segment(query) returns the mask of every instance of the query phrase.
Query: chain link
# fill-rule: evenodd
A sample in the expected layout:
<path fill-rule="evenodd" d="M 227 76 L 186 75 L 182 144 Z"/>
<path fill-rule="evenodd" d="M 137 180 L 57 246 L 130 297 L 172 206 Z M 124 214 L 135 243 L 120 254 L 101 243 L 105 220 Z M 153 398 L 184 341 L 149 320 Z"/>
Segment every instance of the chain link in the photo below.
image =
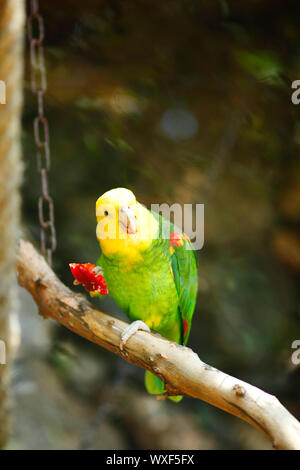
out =
<path fill-rule="evenodd" d="M 30 12 L 28 16 L 28 36 L 30 48 L 31 74 L 31 88 L 32 92 L 37 98 L 37 111 L 38 113 L 33 122 L 34 137 L 36 146 L 36 152 L 37 170 L 40 174 L 41 178 L 41 185 L 42 193 L 38 200 L 38 211 L 41 234 L 40 236 L 42 253 L 47 256 L 48 263 L 52 265 L 52 255 L 56 248 L 56 234 L 54 220 L 54 207 L 53 200 L 49 194 L 48 185 L 48 174 L 50 170 L 51 162 L 49 139 L 49 130 L 48 121 L 44 114 L 44 96 L 47 89 L 47 82 L 43 48 L 44 34 L 44 22 L 42 17 L 39 12 L 39 5 L 38 0 L 30 0 Z"/>

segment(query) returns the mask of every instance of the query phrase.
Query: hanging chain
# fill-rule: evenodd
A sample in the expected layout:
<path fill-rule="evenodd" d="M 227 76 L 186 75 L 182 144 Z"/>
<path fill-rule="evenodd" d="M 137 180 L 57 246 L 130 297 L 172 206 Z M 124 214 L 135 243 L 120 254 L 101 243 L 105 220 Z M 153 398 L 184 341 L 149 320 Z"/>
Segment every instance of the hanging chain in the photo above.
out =
<path fill-rule="evenodd" d="M 31 71 L 31 88 L 32 92 L 37 98 L 37 107 L 38 113 L 34 120 L 33 125 L 36 148 L 37 171 L 40 173 L 42 194 L 38 200 L 38 211 L 41 235 L 40 236 L 42 253 L 47 256 L 48 264 L 52 265 L 52 255 L 56 248 L 56 236 L 54 220 L 54 207 L 53 200 L 49 194 L 48 185 L 48 176 L 50 169 L 51 160 L 50 155 L 48 119 L 44 116 L 44 96 L 47 89 L 46 70 L 45 68 L 43 44 L 44 38 L 44 24 L 43 19 L 39 12 L 39 5 L 38 0 L 31 0 L 30 5 L 30 12 L 28 18 L 28 34 L 30 49 Z"/>

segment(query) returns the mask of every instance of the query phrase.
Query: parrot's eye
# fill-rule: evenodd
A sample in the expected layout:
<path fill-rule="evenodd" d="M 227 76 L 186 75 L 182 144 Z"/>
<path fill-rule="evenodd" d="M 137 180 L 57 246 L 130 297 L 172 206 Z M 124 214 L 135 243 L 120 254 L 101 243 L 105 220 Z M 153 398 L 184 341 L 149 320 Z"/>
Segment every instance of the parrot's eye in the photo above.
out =
<path fill-rule="evenodd" d="M 107 210 L 105 210 L 104 213 L 105 216 L 108 216 L 109 214 Z"/>

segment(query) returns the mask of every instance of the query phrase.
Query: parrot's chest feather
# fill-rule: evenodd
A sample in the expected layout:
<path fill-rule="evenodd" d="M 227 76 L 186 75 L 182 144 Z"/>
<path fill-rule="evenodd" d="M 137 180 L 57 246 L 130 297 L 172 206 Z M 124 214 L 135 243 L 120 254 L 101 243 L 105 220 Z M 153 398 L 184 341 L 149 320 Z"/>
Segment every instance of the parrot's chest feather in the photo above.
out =
<path fill-rule="evenodd" d="M 121 259 L 107 259 L 105 256 L 101 263 L 104 270 L 104 275 L 108 288 L 109 292 L 119 305 L 128 315 L 131 320 L 141 319 L 149 325 L 153 330 L 160 330 L 169 321 L 170 317 L 177 315 L 178 305 L 178 296 L 173 277 L 171 273 L 170 266 L 171 262 L 168 247 L 160 246 L 145 252 L 140 260 L 135 262 L 120 258 Z"/>

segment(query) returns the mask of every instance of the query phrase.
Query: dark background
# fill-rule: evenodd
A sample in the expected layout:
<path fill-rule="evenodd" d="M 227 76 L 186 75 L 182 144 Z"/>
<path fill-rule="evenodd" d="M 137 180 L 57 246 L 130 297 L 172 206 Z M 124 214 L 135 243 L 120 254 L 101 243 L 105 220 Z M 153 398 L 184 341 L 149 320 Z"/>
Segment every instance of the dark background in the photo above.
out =
<path fill-rule="evenodd" d="M 300 78 L 299 1 L 223 1 L 179 0 L 149 1 L 92 0 L 40 2 L 45 24 L 45 54 L 49 89 L 46 98 L 46 112 L 50 126 L 52 165 L 49 177 L 50 191 L 54 199 L 58 246 L 54 258 L 54 269 L 70 287 L 72 283 L 68 262 L 95 262 L 100 254 L 95 232 L 94 201 L 106 190 L 119 186 L 131 188 L 141 203 L 205 203 L 205 246 L 199 253 L 199 295 L 189 344 L 205 362 L 276 395 L 295 416 L 300 418 L 300 369 L 291 363 L 292 341 L 299 339 L 300 205 L 300 121 L 299 108 L 291 103 L 291 82 Z M 23 448 L 113 448 L 118 449 L 269 448 L 267 441 L 248 425 L 200 401 L 186 398 L 179 405 L 156 401 L 144 392 L 142 371 L 74 335 L 59 325 L 38 318 L 29 298 L 22 292 L 22 344 L 15 367 L 15 433 L 9 446 Z M 30 67 L 27 47 L 26 56 L 23 143 L 25 171 L 22 193 L 24 232 L 39 245 L 37 200 L 42 188 L 36 168 L 32 123 L 36 113 L 36 102 L 30 91 Z M 112 300 L 94 301 L 105 311 L 125 318 Z"/>

